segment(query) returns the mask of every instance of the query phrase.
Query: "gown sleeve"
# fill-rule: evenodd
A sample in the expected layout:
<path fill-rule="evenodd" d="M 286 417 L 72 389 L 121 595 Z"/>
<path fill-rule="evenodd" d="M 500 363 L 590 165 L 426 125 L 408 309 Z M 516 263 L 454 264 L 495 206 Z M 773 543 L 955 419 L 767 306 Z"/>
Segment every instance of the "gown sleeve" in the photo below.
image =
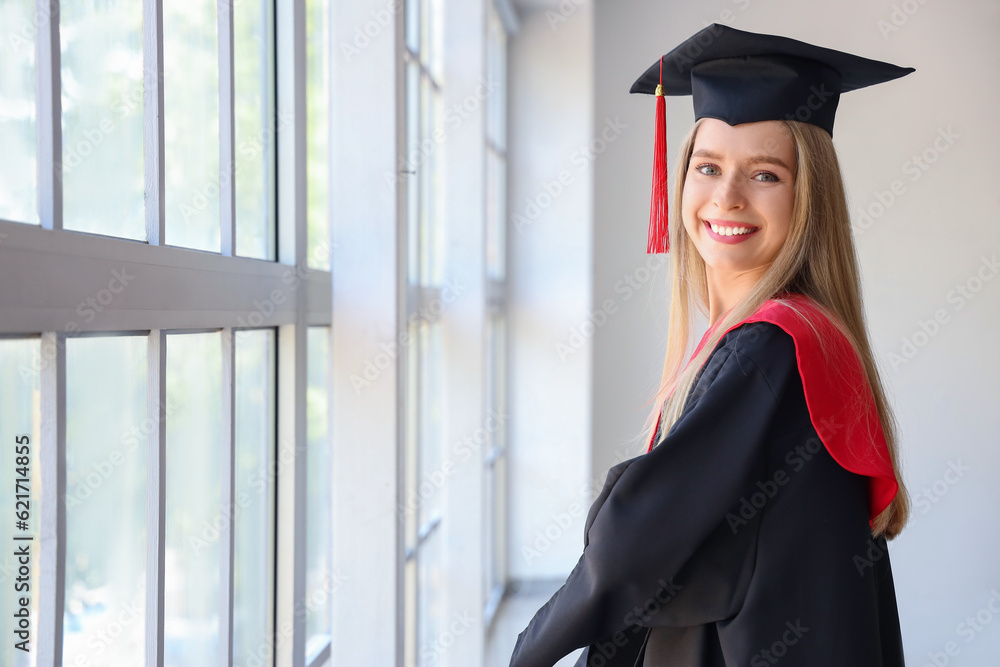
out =
<path fill-rule="evenodd" d="M 509 667 L 551 667 L 566 654 L 634 625 L 633 609 L 641 607 L 673 577 L 731 512 L 738 512 L 739 500 L 756 492 L 756 483 L 767 478 L 768 444 L 780 424 L 775 423 L 782 394 L 797 371 L 793 339 L 776 325 L 762 322 L 742 325 L 727 334 L 728 341 L 709 358 L 683 412 L 661 443 L 650 452 L 618 466 L 589 515 L 583 554 L 566 581 L 519 634 Z"/>

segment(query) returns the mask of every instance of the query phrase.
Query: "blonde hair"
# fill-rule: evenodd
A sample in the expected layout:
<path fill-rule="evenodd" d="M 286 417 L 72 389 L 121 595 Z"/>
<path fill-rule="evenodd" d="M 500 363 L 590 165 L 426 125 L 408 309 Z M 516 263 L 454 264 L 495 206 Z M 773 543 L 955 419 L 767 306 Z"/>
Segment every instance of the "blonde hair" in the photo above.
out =
<path fill-rule="evenodd" d="M 655 436 L 657 416 L 662 412 L 661 434 L 666 434 L 680 415 L 699 369 L 727 329 L 750 316 L 770 298 L 794 309 L 794 305 L 780 299 L 780 292 L 787 290 L 810 297 L 847 338 L 861 359 L 875 402 L 899 490 L 892 502 L 872 523 L 872 536 L 884 535 L 891 540 L 903 529 L 909 514 L 909 497 L 899 470 L 895 419 L 887 399 L 869 342 L 863 310 L 858 264 L 839 164 L 830 135 L 820 127 L 797 121 L 779 121 L 787 127 L 794 141 L 797 159 L 792 217 L 787 239 L 756 285 L 717 323 L 699 353 L 685 366 L 692 335 L 693 304 L 706 316 L 708 312 L 708 287 L 704 262 L 684 228 L 682 218 L 684 181 L 698 128 L 703 120 L 697 120 L 684 139 L 678 155 L 668 223 L 672 261 L 668 343 L 660 386 L 653 400 L 655 406 L 644 427 L 647 442 Z"/>

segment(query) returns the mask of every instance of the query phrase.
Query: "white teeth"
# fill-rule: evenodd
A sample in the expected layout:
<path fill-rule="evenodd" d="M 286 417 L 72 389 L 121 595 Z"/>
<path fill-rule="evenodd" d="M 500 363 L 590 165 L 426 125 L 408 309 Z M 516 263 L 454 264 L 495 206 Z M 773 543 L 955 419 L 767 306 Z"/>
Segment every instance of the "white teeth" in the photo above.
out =
<path fill-rule="evenodd" d="M 753 228 L 745 227 L 732 227 L 720 226 L 713 223 L 709 223 L 712 230 L 717 234 L 725 236 L 741 235 L 749 233 L 754 230 Z"/>

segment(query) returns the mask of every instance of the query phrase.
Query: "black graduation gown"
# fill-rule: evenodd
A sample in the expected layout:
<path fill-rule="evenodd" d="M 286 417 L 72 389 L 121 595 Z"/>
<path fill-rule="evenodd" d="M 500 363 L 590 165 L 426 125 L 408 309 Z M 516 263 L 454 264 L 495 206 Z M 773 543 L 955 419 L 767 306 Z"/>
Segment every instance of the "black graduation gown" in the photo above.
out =
<path fill-rule="evenodd" d="M 724 335 L 698 374 L 682 414 L 661 443 L 650 452 L 612 467 L 586 521 L 584 553 L 564 584 L 536 614 L 518 638 L 510 667 L 549 667 L 576 648 L 587 646 L 576 667 L 646 667 L 801 666 L 897 667 L 905 664 L 887 542 L 871 539 L 867 478 L 842 468 L 824 448 L 810 420 L 791 336 L 774 324 L 762 321 L 741 324 Z"/>

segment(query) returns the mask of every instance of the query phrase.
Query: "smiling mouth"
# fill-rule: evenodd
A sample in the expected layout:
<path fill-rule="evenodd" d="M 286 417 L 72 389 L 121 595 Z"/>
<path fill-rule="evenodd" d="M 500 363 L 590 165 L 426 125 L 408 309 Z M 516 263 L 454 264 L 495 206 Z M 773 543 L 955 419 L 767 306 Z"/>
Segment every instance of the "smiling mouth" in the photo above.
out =
<path fill-rule="evenodd" d="M 706 220 L 704 225 L 711 230 L 714 235 L 728 237 L 734 236 L 738 237 L 743 236 L 749 236 L 761 228 L 750 225 L 739 225 L 735 224 L 729 225 L 725 225 Z"/>

